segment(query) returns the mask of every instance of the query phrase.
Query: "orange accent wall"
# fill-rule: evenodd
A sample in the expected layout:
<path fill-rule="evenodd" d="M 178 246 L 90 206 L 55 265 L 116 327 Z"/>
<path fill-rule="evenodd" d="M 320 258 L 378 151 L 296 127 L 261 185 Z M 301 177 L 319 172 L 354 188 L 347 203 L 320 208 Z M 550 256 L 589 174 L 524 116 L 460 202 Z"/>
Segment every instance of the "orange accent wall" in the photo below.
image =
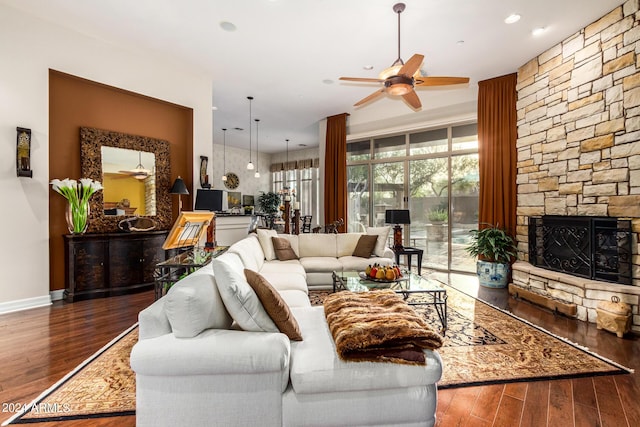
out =
<path fill-rule="evenodd" d="M 188 188 L 192 188 L 193 164 L 193 109 L 77 77 L 54 70 L 49 70 L 49 179 L 80 178 L 80 127 L 91 127 L 167 140 L 170 144 L 171 182 L 178 176 L 182 176 Z M 50 189 L 49 197 L 50 290 L 65 289 L 63 235 L 68 233 L 64 216 L 66 199 Z M 176 197 L 173 201 L 173 218 L 177 217 L 178 202 Z M 191 206 L 191 196 L 183 196 L 183 206 Z"/>

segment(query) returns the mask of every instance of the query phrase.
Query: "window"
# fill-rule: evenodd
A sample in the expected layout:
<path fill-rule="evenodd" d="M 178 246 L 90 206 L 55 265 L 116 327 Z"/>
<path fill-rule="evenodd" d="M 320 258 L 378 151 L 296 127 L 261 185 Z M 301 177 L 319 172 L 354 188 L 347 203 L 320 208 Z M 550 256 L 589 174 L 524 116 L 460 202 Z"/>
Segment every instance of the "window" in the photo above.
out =
<path fill-rule="evenodd" d="M 411 213 L 411 224 L 403 227 L 405 246 L 416 247 L 425 250 L 423 266 L 450 271 L 475 272 L 475 261 L 464 250 L 470 240 L 470 230 L 477 228 L 478 200 L 479 188 L 477 127 L 476 122 L 457 125 L 355 141 L 347 145 L 347 162 L 349 231 L 363 231 L 366 226 L 384 226 L 384 212 L 388 209 L 409 209 Z"/>
<path fill-rule="evenodd" d="M 270 173 L 272 181 L 271 191 L 278 193 L 286 187 L 295 194 L 295 201 L 300 202 L 300 215 L 310 215 L 317 220 L 319 213 L 319 163 L 318 159 L 298 161 L 294 163 L 297 168 L 285 171 L 278 168 L 282 165 L 272 165 L 272 169 L 279 169 Z"/>

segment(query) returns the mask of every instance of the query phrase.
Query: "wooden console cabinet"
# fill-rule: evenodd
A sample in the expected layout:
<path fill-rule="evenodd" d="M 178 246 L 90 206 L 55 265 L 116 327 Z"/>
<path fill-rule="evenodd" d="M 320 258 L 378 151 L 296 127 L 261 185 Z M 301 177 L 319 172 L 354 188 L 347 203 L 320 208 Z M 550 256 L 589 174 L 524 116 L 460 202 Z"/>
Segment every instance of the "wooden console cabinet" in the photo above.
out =
<path fill-rule="evenodd" d="M 85 299 L 118 295 L 152 289 L 154 285 L 154 271 L 157 263 L 164 261 L 167 257 L 162 247 L 169 231 L 150 231 L 150 232 L 71 235 L 64 235 L 65 249 L 65 284 L 64 299 L 69 302 Z"/>

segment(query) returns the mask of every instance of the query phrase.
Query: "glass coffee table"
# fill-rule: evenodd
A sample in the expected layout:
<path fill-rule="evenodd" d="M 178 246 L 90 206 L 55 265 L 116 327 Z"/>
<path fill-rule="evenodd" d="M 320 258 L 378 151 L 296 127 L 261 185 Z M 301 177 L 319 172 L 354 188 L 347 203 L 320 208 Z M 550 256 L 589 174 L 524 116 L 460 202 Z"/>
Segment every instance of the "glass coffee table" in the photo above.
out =
<path fill-rule="evenodd" d="M 361 277 L 361 273 L 354 271 L 337 272 L 333 270 L 333 291 L 346 290 L 353 292 L 367 292 L 371 290 L 382 289 L 390 289 L 403 296 L 404 300 L 410 305 L 430 305 L 434 306 L 442 325 L 442 334 L 446 333 L 447 325 L 447 293 L 441 282 L 409 272 L 403 272 L 404 276 L 398 280 L 389 282 L 384 282 L 367 279 Z M 408 299 L 413 295 L 424 295 L 425 298 L 417 301 Z"/>

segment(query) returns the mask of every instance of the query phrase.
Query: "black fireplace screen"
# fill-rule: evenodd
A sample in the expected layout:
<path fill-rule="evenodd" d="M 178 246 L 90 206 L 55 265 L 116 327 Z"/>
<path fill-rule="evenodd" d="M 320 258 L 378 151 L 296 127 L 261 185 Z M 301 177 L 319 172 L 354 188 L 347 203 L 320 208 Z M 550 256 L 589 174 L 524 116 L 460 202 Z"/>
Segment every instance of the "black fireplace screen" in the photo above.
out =
<path fill-rule="evenodd" d="M 587 278 L 631 285 L 631 221 L 607 217 L 563 216 L 539 216 L 529 218 L 529 259 L 531 264 L 548 269 Z"/>

